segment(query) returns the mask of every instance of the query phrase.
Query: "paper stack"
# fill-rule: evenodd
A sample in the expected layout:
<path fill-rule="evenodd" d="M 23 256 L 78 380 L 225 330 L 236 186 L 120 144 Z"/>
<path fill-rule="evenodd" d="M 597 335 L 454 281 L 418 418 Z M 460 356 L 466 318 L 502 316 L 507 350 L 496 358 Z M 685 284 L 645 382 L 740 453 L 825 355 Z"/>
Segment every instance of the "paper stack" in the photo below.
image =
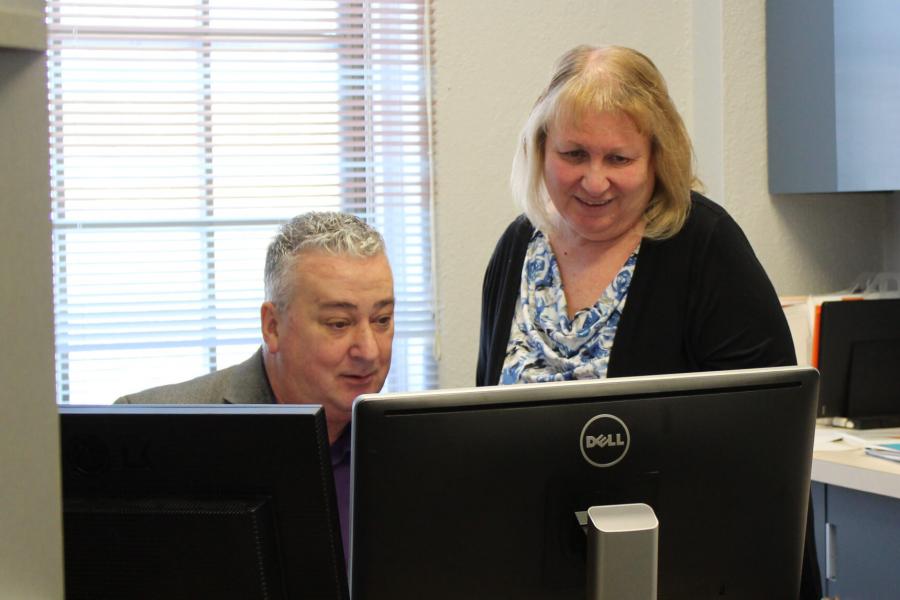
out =
<path fill-rule="evenodd" d="M 865 453 L 872 456 L 897 462 L 900 462 L 900 429 L 892 428 L 893 429 L 871 430 L 864 432 L 856 432 L 853 434 L 844 433 L 842 437 L 843 441 L 852 446 L 864 448 Z"/>
<path fill-rule="evenodd" d="M 866 447 L 865 454 L 897 462 L 900 462 L 900 443 L 889 443 L 891 444 L 878 445 Z"/>

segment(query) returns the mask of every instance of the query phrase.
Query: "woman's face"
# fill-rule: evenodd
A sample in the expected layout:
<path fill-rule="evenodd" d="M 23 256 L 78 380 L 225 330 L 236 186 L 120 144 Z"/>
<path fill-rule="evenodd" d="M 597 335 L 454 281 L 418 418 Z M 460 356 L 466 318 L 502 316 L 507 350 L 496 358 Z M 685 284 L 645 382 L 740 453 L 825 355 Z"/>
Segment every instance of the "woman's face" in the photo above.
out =
<path fill-rule="evenodd" d="M 556 126 L 549 128 L 545 144 L 544 179 L 552 203 L 561 218 L 558 234 L 572 238 L 577 242 L 612 242 L 632 232 L 642 233 L 644 224 L 642 216 L 653 194 L 655 179 L 649 138 L 639 132 L 631 118 L 623 112 L 602 112 L 587 115 L 578 125 Z"/>

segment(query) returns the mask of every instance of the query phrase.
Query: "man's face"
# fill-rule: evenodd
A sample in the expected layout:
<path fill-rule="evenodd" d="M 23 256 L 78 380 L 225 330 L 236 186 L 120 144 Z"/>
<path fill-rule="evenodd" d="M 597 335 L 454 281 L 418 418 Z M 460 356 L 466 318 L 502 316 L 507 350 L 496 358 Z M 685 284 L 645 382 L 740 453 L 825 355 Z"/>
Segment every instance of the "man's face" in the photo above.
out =
<path fill-rule="evenodd" d="M 350 421 L 353 400 L 360 394 L 378 392 L 384 384 L 390 366 L 394 325 L 394 302 L 392 272 L 385 254 L 367 257 L 336 256 L 317 250 L 300 253 L 293 267 L 293 296 L 288 307 L 280 312 L 270 302 L 262 306 L 262 321 L 267 373 L 278 403 L 295 404 L 323 404 L 330 432 L 339 431 Z"/>

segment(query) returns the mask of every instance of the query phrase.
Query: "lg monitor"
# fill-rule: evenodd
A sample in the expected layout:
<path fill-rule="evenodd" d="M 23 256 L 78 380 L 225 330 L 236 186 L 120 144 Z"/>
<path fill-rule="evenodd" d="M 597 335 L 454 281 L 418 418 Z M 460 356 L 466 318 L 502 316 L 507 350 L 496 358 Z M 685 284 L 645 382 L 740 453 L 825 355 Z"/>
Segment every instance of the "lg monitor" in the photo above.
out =
<path fill-rule="evenodd" d="M 586 539 L 575 515 L 595 506 L 641 503 L 651 506 L 658 520 L 658 599 L 737 598 L 796 598 L 799 590 L 810 481 L 818 375 L 813 368 L 785 367 L 766 369 L 477 388 L 362 396 L 354 404 L 350 586 L 354 600 L 429 598 L 433 600 L 468 598 L 584 600 L 586 592 Z"/>
<path fill-rule="evenodd" d="M 59 406 L 62 462 L 65 587 L 67 599 L 183 599 L 214 598 L 218 600 L 345 600 L 349 598 L 324 415 L 320 406 L 204 405 L 117 405 L 109 406 Z"/>
<path fill-rule="evenodd" d="M 821 374 L 819 417 L 831 418 L 831 424 L 860 429 L 900 426 L 900 299 L 875 299 L 822 302 L 819 329 L 818 368 Z"/>

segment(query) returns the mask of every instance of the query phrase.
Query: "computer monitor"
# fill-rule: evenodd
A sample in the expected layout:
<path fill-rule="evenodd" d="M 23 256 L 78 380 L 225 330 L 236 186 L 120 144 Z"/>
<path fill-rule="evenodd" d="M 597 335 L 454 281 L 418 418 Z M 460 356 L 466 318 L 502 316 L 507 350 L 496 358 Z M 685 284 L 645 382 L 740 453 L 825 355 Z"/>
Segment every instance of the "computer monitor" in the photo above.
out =
<path fill-rule="evenodd" d="M 65 587 L 67 600 L 109 598 L 148 599 L 287 600 L 300 599 L 345 600 L 349 598 L 324 414 L 320 406 L 254 405 L 153 405 L 71 406 L 59 406 L 62 462 Z"/>
<path fill-rule="evenodd" d="M 821 375 L 819 416 L 835 418 L 833 424 L 858 428 L 891 427 L 900 426 L 900 299 L 869 299 L 828 302 L 822 302 L 819 327 L 818 368 Z"/>
<path fill-rule="evenodd" d="M 811 368 L 778 368 L 360 396 L 354 405 L 350 587 L 354 600 L 430 598 L 585 599 L 585 535 L 573 515 L 592 506 L 634 503 L 649 504 L 658 518 L 658 599 L 736 598 L 797 598 L 799 588 L 809 491 L 818 373 Z"/>

